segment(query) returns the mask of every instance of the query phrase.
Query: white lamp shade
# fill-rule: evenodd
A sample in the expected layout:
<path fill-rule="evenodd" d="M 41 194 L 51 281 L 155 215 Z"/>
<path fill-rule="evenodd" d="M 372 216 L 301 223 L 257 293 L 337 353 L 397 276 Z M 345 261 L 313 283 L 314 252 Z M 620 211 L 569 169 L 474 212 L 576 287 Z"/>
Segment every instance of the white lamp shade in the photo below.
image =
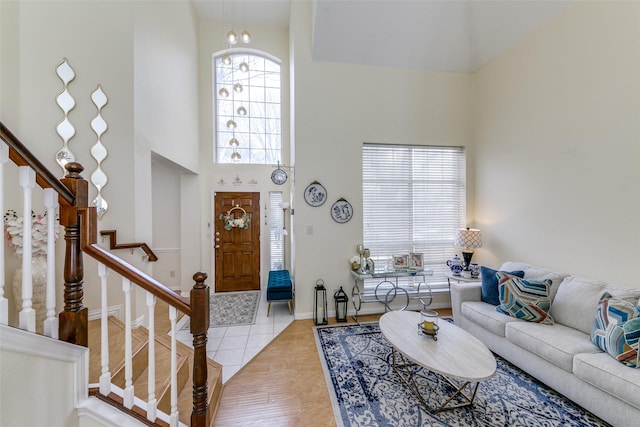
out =
<path fill-rule="evenodd" d="M 479 229 L 462 228 L 456 230 L 454 241 L 454 245 L 457 246 L 467 248 L 478 248 L 482 246 L 481 234 Z"/>
<path fill-rule="evenodd" d="M 289 203 L 287 202 L 281 202 L 280 205 L 281 209 L 288 209 L 289 207 Z"/>

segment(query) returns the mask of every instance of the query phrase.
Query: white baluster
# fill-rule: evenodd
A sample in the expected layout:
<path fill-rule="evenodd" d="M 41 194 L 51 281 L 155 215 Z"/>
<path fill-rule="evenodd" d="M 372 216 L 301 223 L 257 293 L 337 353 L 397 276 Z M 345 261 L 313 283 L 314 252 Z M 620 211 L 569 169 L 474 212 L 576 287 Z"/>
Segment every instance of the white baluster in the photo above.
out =
<path fill-rule="evenodd" d="M 44 190 L 44 204 L 47 214 L 47 223 L 48 227 L 47 236 L 47 266 L 46 289 L 46 317 L 44 325 L 44 334 L 58 340 L 58 319 L 56 316 L 55 303 L 56 305 L 55 290 L 55 225 L 56 221 L 55 214 L 55 209 L 58 205 L 57 198 L 57 193 L 51 187 Z"/>
<path fill-rule="evenodd" d="M 125 294 L 125 382 L 123 402 L 124 406 L 129 409 L 133 408 L 134 398 L 134 388 L 132 380 L 132 337 L 131 302 L 131 281 L 123 277 L 122 280 L 122 287 Z"/>
<path fill-rule="evenodd" d="M 111 391 L 111 375 L 109 369 L 109 349 L 108 318 L 107 283 L 107 278 L 109 270 L 105 265 L 100 263 L 98 266 L 98 272 L 101 284 L 101 374 L 99 382 L 100 386 L 100 394 L 107 396 Z"/>
<path fill-rule="evenodd" d="M 0 244 L 0 324 L 8 325 L 8 299 L 4 296 L 5 278 L 5 257 L 4 244 Z M 8 162 L 9 156 L 9 151 L 8 147 L 4 142 L 0 142 L 0 213 L 4 213 L 4 165 Z"/>
<path fill-rule="evenodd" d="M 149 333 L 148 340 L 148 392 L 147 415 L 147 419 L 151 421 L 155 420 L 157 416 L 157 400 L 155 394 L 155 384 L 156 380 L 155 375 L 155 326 L 154 313 L 156 301 L 156 297 L 152 293 L 146 292 L 146 302 L 148 309 L 148 329 Z"/>
<path fill-rule="evenodd" d="M 170 423 L 170 427 L 177 427 L 179 422 L 179 417 L 177 403 L 177 354 L 176 331 L 177 308 L 170 306 L 169 309 L 169 318 L 171 322 L 171 373 L 170 378 L 171 378 Z"/>
<path fill-rule="evenodd" d="M 23 189 L 23 244 L 22 267 L 22 310 L 19 315 L 19 328 L 35 333 L 36 329 L 36 315 L 35 311 L 32 307 L 32 297 L 33 293 L 32 284 L 32 220 L 31 216 L 32 206 L 32 190 L 35 185 L 35 173 L 29 166 L 21 166 L 19 169 L 19 178 L 20 184 Z"/>

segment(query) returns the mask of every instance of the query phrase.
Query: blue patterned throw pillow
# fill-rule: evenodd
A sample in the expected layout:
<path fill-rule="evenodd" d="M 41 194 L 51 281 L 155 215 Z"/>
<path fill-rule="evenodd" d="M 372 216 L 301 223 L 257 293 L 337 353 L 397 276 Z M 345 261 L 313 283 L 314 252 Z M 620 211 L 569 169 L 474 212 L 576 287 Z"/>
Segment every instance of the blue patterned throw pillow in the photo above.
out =
<path fill-rule="evenodd" d="M 496 310 L 513 317 L 532 322 L 547 324 L 554 324 L 554 321 L 549 312 L 551 305 L 551 300 L 549 296 L 549 292 L 552 284 L 552 280 L 548 279 L 542 281 L 528 280 L 497 271 L 499 297 L 500 303 L 496 308 Z"/>
<path fill-rule="evenodd" d="M 612 297 L 609 293 L 605 292 L 598 303 L 591 339 L 594 344 L 623 364 L 633 368 L 638 368 L 638 358 L 640 331 L 640 307 L 626 301 Z"/>
<path fill-rule="evenodd" d="M 481 265 L 481 301 L 497 306 L 500 304 L 498 292 L 498 280 L 496 274 L 498 271 Z M 502 272 L 522 278 L 525 274 L 525 272 L 521 270 L 516 270 L 518 271 Z"/>

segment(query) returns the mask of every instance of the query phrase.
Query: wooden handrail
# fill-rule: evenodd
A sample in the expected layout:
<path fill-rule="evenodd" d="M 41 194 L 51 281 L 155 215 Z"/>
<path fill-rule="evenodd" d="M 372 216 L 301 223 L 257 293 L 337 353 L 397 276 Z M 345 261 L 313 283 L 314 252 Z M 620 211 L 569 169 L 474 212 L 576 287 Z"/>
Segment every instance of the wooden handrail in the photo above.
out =
<path fill-rule="evenodd" d="M 133 243 L 121 244 L 117 243 L 117 230 L 103 230 L 99 233 L 103 236 L 108 236 L 110 240 L 110 250 L 121 249 L 132 249 L 139 248 L 143 250 L 148 257 L 150 262 L 154 262 L 158 260 L 158 258 L 149 246 L 145 243 Z"/>
<path fill-rule="evenodd" d="M 59 201 L 61 205 L 73 206 L 75 197 L 72 192 L 65 186 L 34 156 L 32 152 L 28 150 L 8 128 L 0 121 L 0 138 L 8 144 L 9 148 L 9 157 L 17 166 L 28 166 L 32 168 L 36 174 L 36 181 L 41 188 L 52 188 L 59 194 Z"/>
<path fill-rule="evenodd" d="M 193 407 L 191 415 L 191 427 L 204 427 L 209 425 L 208 413 L 209 405 L 207 400 L 208 390 L 206 353 L 207 335 L 209 324 L 209 288 L 206 282 L 207 274 L 202 272 L 195 273 L 193 277 L 195 283 L 190 294 L 190 301 L 141 271 L 106 250 L 97 244 L 97 208 L 89 206 L 88 193 L 88 182 L 79 174 L 84 170 L 81 164 L 72 162 L 64 166 L 68 172 L 65 177 L 59 180 L 14 136 L 4 124 L 0 121 L 0 138 L 8 144 L 10 160 L 19 166 L 29 166 L 35 171 L 38 184 L 43 188 L 52 188 L 59 194 L 60 210 L 59 208 L 60 224 L 65 227 L 64 298 L 64 309 L 59 315 L 59 339 L 81 346 L 88 347 L 88 309 L 84 305 L 84 275 L 83 252 L 104 265 L 187 315 L 191 316 L 190 331 L 193 336 Z M 112 242 L 115 243 L 115 231 L 113 231 Z M 149 250 L 151 255 L 157 260 L 154 253 Z"/>

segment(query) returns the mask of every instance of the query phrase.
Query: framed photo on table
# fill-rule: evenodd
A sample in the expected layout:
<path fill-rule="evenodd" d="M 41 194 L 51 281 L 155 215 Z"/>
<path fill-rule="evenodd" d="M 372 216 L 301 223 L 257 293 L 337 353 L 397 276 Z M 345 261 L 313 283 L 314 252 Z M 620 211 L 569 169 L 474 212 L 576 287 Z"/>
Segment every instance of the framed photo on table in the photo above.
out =
<path fill-rule="evenodd" d="M 405 254 L 403 255 L 394 255 L 393 258 L 393 268 L 396 270 L 404 270 L 408 269 L 409 265 L 409 256 Z"/>
<path fill-rule="evenodd" d="M 421 253 L 411 253 L 409 256 L 409 269 L 414 270 L 422 270 L 424 269 L 424 265 L 423 254 Z"/>

